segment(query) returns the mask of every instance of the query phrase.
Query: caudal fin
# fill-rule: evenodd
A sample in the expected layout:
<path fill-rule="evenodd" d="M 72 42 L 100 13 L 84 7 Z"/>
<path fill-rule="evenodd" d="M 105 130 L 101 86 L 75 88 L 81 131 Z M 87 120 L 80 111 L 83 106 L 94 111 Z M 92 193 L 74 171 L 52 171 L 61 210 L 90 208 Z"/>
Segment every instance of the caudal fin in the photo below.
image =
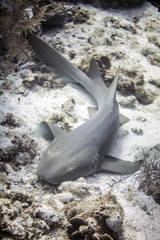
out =
<path fill-rule="evenodd" d="M 103 93 L 106 89 L 106 87 L 101 77 L 97 66 L 95 60 L 92 59 L 90 64 L 89 77 L 83 72 L 75 66 L 64 57 L 57 51 L 46 43 L 40 38 L 37 36 L 33 34 L 29 33 L 27 37 L 30 45 L 31 45 L 33 49 L 39 57 L 46 65 L 51 67 L 64 81 L 72 83 L 78 83 L 84 87 L 91 95 L 99 105 L 99 100 L 103 94 Z"/>

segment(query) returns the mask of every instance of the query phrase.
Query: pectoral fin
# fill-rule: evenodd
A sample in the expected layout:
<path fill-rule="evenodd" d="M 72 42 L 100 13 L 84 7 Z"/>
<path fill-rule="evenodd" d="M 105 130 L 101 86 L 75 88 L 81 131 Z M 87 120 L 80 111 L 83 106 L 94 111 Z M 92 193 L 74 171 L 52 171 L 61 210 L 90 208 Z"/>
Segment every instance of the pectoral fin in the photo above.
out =
<path fill-rule="evenodd" d="M 99 171 L 105 171 L 103 170 L 110 172 L 118 174 L 123 174 L 121 175 L 129 174 L 133 173 L 139 170 L 143 162 L 142 160 L 137 161 L 135 162 L 125 161 L 118 158 L 112 156 L 106 155 L 103 160 L 99 167 Z"/>
<path fill-rule="evenodd" d="M 88 106 L 87 110 L 88 109 L 89 116 L 90 118 L 97 112 L 98 108 L 95 106 Z"/>
<path fill-rule="evenodd" d="M 32 133 L 37 137 L 42 137 L 47 140 L 49 141 L 53 141 L 54 138 L 62 134 L 66 133 L 66 132 L 57 126 L 51 124 L 51 123 L 44 121 L 42 121 L 38 126 L 34 132 Z"/>
<path fill-rule="evenodd" d="M 119 126 L 121 126 L 129 121 L 129 120 L 130 119 L 125 116 L 121 114 L 119 114 Z"/>

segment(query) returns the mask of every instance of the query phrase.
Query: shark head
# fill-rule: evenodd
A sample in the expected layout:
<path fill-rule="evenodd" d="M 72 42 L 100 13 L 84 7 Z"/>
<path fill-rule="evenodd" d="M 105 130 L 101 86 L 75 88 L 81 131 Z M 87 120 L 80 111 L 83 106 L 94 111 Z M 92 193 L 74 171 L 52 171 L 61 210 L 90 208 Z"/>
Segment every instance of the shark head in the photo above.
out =
<path fill-rule="evenodd" d="M 80 149 L 75 146 L 68 150 L 68 149 L 63 148 L 63 146 L 61 147 L 61 151 L 56 151 L 56 145 L 54 141 L 53 140 L 54 144 L 50 144 L 49 146 L 44 153 L 38 165 L 37 172 L 37 174 L 41 177 L 46 181 L 55 185 L 59 184 L 64 181 L 69 181 L 78 179 L 80 177 L 84 177 L 89 175 L 96 171 L 96 167 L 97 169 L 99 155 L 95 153 L 95 155 L 89 148 L 89 147 L 82 148 Z"/>

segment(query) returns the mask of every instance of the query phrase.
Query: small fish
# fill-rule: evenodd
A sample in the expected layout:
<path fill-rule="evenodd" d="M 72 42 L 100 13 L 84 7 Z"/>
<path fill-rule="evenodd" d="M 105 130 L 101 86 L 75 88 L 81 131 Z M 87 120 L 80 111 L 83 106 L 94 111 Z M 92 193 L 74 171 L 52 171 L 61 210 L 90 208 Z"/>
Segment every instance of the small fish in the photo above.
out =
<path fill-rule="evenodd" d="M 121 125 L 128 121 L 127 118 L 119 114 L 119 108 L 116 99 L 116 94 L 117 84 L 120 70 L 119 67 L 111 86 L 107 88 L 100 74 L 96 61 L 92 58 L 90 62 L 90 68 L 87 75 L 71 63 L 58 52 L 47 44 L 40 38 L 33 34 L 29 34 L 28 40 L 33 49 L 43 62 L 50 67 L 60 76 L 62 76 L 63 82 L 77 83 L 84 87 L 94 99 L 96 101 L 98 108 L 97 112 L 87 121 L 79 127 L 68 133 L 50 123 L 43 121 L 40 125 L 42 135 L 51 142 L 47 149 L 44 152 L 37 167 L 37 174 L 46 181 L 53 184 L 59 184 L 64 181 L 75 180 L 80 177 L 85 177 L 99 171 L 106 171 L 111 173 L 124 174 L 130 174 L 136 172 L 143 165 L 141 160 L 135 162 L 125 161 L 115 157 L 108 155 L 116 139 L 119 127 Z"/>

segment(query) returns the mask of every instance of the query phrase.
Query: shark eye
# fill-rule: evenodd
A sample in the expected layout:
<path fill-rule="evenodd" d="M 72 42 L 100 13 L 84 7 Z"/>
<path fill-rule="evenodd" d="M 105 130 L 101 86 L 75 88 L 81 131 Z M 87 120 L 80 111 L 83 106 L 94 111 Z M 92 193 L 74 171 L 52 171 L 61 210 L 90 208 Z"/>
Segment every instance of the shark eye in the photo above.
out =
<path fill-rule="evenodd" d="M 74 174 L 74 170 L 73 169 L 69 171 L 70 174 Z"/>

